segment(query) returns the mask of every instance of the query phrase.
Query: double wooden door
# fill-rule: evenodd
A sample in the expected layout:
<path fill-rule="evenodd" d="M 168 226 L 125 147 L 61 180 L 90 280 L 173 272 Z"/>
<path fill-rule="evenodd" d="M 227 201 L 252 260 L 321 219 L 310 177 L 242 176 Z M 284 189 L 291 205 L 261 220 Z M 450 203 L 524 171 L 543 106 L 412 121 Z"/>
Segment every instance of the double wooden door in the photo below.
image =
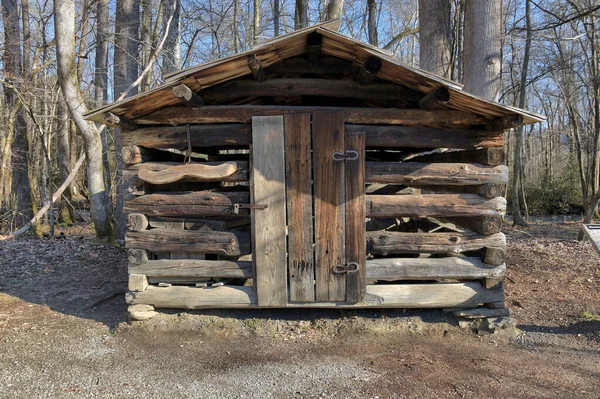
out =
<path fill-rule="evenodd" d="M 345 133 L 343 114 L 338 112 L 316 112 L 312 114 L 293 114 L 271 117 L 254 117 L 252 124 L 252 148 L 251 199 L 256 209 L 252 212 L 253 258 L 258 306 L 284 306 L 289 302 L 337 302 L 356 303 L 363 299 L 366 291 L 365 270 L 366 252 L 364 170 L 365 133 Z"/>

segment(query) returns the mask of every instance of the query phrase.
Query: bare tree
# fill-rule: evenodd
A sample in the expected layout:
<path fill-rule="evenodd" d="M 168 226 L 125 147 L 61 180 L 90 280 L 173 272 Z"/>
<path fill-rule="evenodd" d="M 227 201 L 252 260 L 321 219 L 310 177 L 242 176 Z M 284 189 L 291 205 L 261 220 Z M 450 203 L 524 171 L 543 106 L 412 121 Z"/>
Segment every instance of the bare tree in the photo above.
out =
<path fill-rule="evenodd" d="M 420 67 L 437 75 L 447 78 L 451 78 L 451 27 L 450 23 L 451 9 L 449 0 L 419 0 L 419 45 Z"/>
<path fill-rule="evenodd" d="M 86 106 L 76 78 L 75 49 L 75 13 L 74 0 L 54 0 L 54 26 L 56 45 L 58 79 L 66 105 L 73 120 L 82 135 L 87 159 L 87 179 L 90 202 L 91 214 L 97 238 L 110 240 L 114 238 L 112 225 L 109 213 L 106 206 L 107 198 L 103 175 L 102 146 L 99 132 L 94 125 L 89 123 L 83 118 L 83 114 L 86 110 Z"/>
<path fill-rule="evenodd" d="M 181 67 L 181 24 L 180 20 L 181 6 L 180 0 L 166 0 L 168 6 L 164 8 L 169 11 L 163 13 L 163 35 L 166 35 L 166 39 L 164 43 L 162 54 L 162 64 L 161 69 L 163 77 L 172 72 L 179 70 Z M 170 27 L 167 32 L 167 23 L 170 17 L 171 18 Z"/>
<path fill-rule="evenodd" d="M 377 8 L 377 0 L 367 0 L 368 27 L 368 37 L 369 43 L 375 46 L 378 46 L 377 16 L 378 15 Z"/>
<path fill-rule="evenodd" d="M 308 26 L 309 21 L 308 20 L 308 10 L 309 0 L 295 0 L 295 29 L 300 29 Z"/>
<path fill-rule="evenodd" d="M 472 0 L 466 2 L 464 29 L 464 90 L 475 95 L 491 100 L 497 101 L 501 85 L 500 73 L 502 60 L 501 47 L 502 19 L 502 0 Z"/>
<path fill-rule="evenodd" d="M 343 0 L 329 0 L 329 2 L 327 6 L 327 10 L 324 17 L 324 21 L 335 19 L 337 19 L 341 17 L 341 15 L 343 7 Z"/>
<path fill-rule="evenodd" d="M 5 38 L 5 49 L 3 58 L 4 74 L 4 87 L 5 105 L 14 112 L 14 118 L 9 119 L 9 123 L 6 127 L 10 139 L 7 141 L 12 141 L 10 161 L 6 161 L 6 165 L 12 165 L 12 174 L 11 189 L 14 199 L 16 213 L 15 222 L 20 225 L 28 222 L 33 215 L 33 205 L 29 175 L 28 148 L 25 115 L 20 106 L 19 90 L 23 82 L 23 69 L 21 45 L 21 32 L 19 24 L 19 10 L 16 0 L 1 0 Z M 3 185 L 8 183 L 6 177 L 4 177 Z M 30 40 L 27 35 L 25 40 Z"/>

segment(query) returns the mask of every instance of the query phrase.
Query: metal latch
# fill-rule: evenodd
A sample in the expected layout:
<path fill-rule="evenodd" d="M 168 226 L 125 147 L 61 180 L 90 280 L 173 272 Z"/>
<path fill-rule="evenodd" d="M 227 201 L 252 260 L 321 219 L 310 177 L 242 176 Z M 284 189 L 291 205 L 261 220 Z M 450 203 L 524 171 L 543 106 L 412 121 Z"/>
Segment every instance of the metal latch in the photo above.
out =
<path fill-rule="evenodd" d="M 336 274 L 343 274 L 354 273 L 358 271 L 360 266 L 357 262 L 348 262 L 350 263 L 335 265 L 332 269 L 333 273 Z"/>
<path fill-rule="evenodd" d="M 242 209 L 265 209 L 269 206 L 265 204 L 241 204 L 235 203 L 237 204 L 234 204 L 233 210 L 235 214 L 239 214 L 239 210 Z"/>
<path fill-rule="evenodd" d="M 354 150 L 348 150 L 345 152 L 337 152 L 337 151 L 332 153 L 332 159 L 335 161 L 344 161 L 342 160 L 350 161 L 357 160 L 359 156 L 358 152 Z"/>

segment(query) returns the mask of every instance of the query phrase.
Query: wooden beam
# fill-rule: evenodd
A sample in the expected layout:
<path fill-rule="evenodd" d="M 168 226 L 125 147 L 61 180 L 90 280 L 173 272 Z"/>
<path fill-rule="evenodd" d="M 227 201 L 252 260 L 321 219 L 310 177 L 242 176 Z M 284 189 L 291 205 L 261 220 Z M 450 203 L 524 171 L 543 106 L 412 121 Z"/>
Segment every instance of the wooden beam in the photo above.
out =
<path fill-rule="evenodd" d="M 245 173 L 238 173 L 238 166 L 237 162 L 230 161 L 228 162 L 210 162 L 181 164 L 151 163 L 144 163 L 139 165 L 138 177 L 145 182 L 157 185 L 162 185 L 180 181 L 203 182 L 226 181 L 247 181 L 248 177 L 247 162 L 240 162 L 241 166 L 246 166 Z"/>
<path fill-rule="evenodd" d="M 424 195 L 367 195 L 367 216 L 374 218 L 399 217 L 470 217 L 488 215 L 500 215 L 505 213 L 506 209 L 506 199 L 500 197 L 490 200 L 484 198 L 474 194 L 465 194 L 461 195 L 451 194 L 428 194 Z"/>
<path fill-rule="evenodd" d="M 476 164 L 444 163 L 395 162 L 366 162 L 366 183 L 404 184 L 409 186 L 430 185 L 456 185 L 507 184 L 508 180 L 508 168 L 504 166 L 484 166 Z"/>
<path fill-rule="evenodd" d="M 252 73 L 253 78 L 258 82 L 262 82 L 266 79 L 264 70 L 262 67 L 261 62 L 255 54 L 253 54 L 248 57 L 248 66 L 250 69 Z"/>
<path fill-rule="evenodd" d="M 365 262 L 367 257 L 366 250 L 365 222 L 366 218 L 365 179 L 365 164 L 364 160 L 365 148 L 365 133 L 346 133 L 345 138 L 345 151 L 355 151 L 359 154 L 357 160 L 346 162 L 345 169 L 345 251 L 346 263 L 355 262 L 359 267 L 358 272 L 347 274 L 346 279 L 346 302 L 355 303 L 363 301 L 366 294 L 366 266 Z"/>
<path fill-rule="evenodd" d="M 199 191 L 197 192 L 186 192 L 182 193 L 176 192 L 147 194 L 125 202 L 125 212 L 132 213 L 141 213 L 152 216 L 189 217 L 224 216 L 237 216 L 234 212 L 234 203 L 240 203 L 245 204 L 249 203 L 249 193 L 243 192 L 220 192 Z M 240 215 L 248 215 L 248 211 L 244 209 L 240 209 Z"/>
<path fill-rule="evenodd" d="M 306 52 L 307 59 L 312 62 L 316 61 L 320 58 L 321 54 L 321 49 L 323 40 L 323 36 L 317 32 L 313 32 L 307 35 L 306 44 L 307 47 Z"/>
<path fill-rule="evenodd" d="M 318 96 L 397 101 L 414 102 L 418 101 L 420 94 L 410 89 L 390 83 L 375 83 L 368 86 L 361 86 L 354 80 L 346 79 L 290 78 L 277 78 L 259 82 L 252 80 L 234 80 L 217 87 L 206 90 L 202 94 L 206 101 L 212 104 L 220 104 L 242 97 L 285 97 Z"/>
<path fill-rule="evenodd" d="M 127 248 L 143 249 L 155 252 L 165 252 L 204 253 L 228 256 L 239 256 L 251 253 L 250 246 L 250 233 L 240 232 L 194 231 L 158 229 L 154 229 L 141 232 L 130 232 L 126 235 L 125 244 Z"/>
<path fill-rule="evenodd" d="M 426 185 L 419 185 L 418 187 L 422 192 L 427 193 L 461 194 L 476 194 L 482 196 L 483 198 L 490 199 L 504 196 L 506 188 L 506 184 L 484 184 L 480 185 L 457 186 L 439 185 L 430 186 Z"/>
<path fill-rule="evenodd" d="M 252 222 L 253 241 L 252 258 L 256 274 L 255 281 L 259 306 L 284 306 L 287 302 L 287 268 L 282 267 L 286 262 L 287 249 L 286 240 L 286 223 L 285 160 L 285 150 L 283 124 L 283 116 L 273 116 L 271 117 L 253 117 L 252 122 L 253 142 L 251 155 L 252 163 L 251 183 L 252 199 L 254 203 L 266 205 L 266 210 L 256 210 L 251 214 Z"/>
<path fill-rule="evenodd" d="M 503 216 L 499 213 L 495 214 L 489 214 L 473 217 L 440 217 L 439 219 L 445 222 L 453 224 L 457 226 L 486 236 L 500 232 L 503 224 Z"/>
<path fill-rule="evenodd" d="M 273 116 L 288 114 L 323 112 L 342 112 L 346 123 L 374 125 L 400 125 L 416 127 L 464 128 L 486 124 L 487 119 L 481 116 L 461 111 L 451 110 L 437 110 L 433 111 L 416 109 L 375 108 L 333 107 L 293 106 L 237 105 L 239 106 L 207 106 L 196 108 L 191 112 L 189 107 L 179 106 L 168 107 L 141 117 L 134 121 L 139 124 L 166 125 L 226 123 L 249 123 L 254 115 Z"/>
<path fill-rule="evenodd" d="M 493 131 L 502 131 L 519 127 L 523 124 L 523 117 L 520 115 L 514 114 L 503 117 L 499 118 L 490 122 L 488 122 L 486 126 L 488 130 Z"/>
<path fill-rule="evenodd" d="M 373 83 L 375 80 L 377 75 L 381 69 L 382 63 L 380 59 L 376 57 L 371 56 L 364 62 L 356 76 L 356 80 L 362 85 L 367 85 Z"/>
<path fill-rule="evenodd" d="M 193 107 L 200 107 L 204 105 L 203 99 L 197 94 L 192 91 L 188 86 L 184 84 L 173 86 L 172 91 L 173 95 L 185 104 L 185 105 Z"/>
<path fill-rule="evenodd" d="M 311 114 L 300 115 L 286 115 L 284 119 L 285 127 L 286 163 L 286 189 L 288 224 L 288 264 L 290 301 L 315 301 L 315 269 L 313 245 L 314 241 L 312 181 L 311 173 L 307 173 L 312 167 Z"/>
<path fill-rule="evenodd" d="M 226 261 L 187 259 L 182 259 L 178 260 L 152 260 L 140 265 L 131 265 L 128 273 L 143 274 L 149 277 L 151 282 L 160 277 L 181 277 L 188 280 L 207 278 L 235 278 L 246 279 L 252 277 L 252 263 L 245 261 Z"/>
<path fill-rule="evenodd" d="M 476 307 L 485 303 L 499 302 L 504 300 L 503 292 L 496 290 L 488 290 L 478 282 L 468 282 L 464 283 L 408 284 L 388 285 L 375 285 L 367 286 L 367 294 L 365 300 L 356 304 L 347 304 L 343 302 L 320 302 L 288 303 L 285 307 L 292 308 L 441 308 L 463 308 Z M 210 289 L 176 286 L 165 288 L 150 286 L 142 292 L 131 292 L 126 295 L 127 304 L 146 304 L 161 308 L 208 309 L 213 308 L 258 308 L 256 292 L 250 287 L 240 287 L 226 286 Z"/>
<path fill-rule="evenodd" d="M 399 126 L 367 125 L 357 125 L 345 124 L 345 132 L 366 132 L 366 147 L 379 148 L 420 148 L 429 149 L 433 147 L 470 149 L 481 147 L 497 147 L 504 145 L 504 133 L 494 133 L 481 130 L 469 130 L 438 128 Z M 195 147 L 215 147 L 248 146 L 252 141 L 250 124 L 223 124 L 219 125 L 209 124 L 203 125 L 193 124 L 189 126 L 162 126 L 144 127 L 132 132 L 122 131 L 122 145 L 136 145 L 151 148 L 187 148 L 187 137 L 189 128 L 190 146 Z"/>
<path fill-rule="evenodd" d="M 493 147 L 491 148 L 486 148 L 473 150 L 459 151 L 436 152 L 411 158 L 410 162 L 421 162 L 468 163 L 474 163 L 494 166 L 506 164 L 506 159 L 505 152 L 503 147 Z"/>
<path fill-rule="evenodd" d="M 247 124 L 205 125 L 145 127 L 132 132 L 122 132 L 122 145 L 136 145 L 151 148 L 168 148 L 172 147 L 181 148 L 187 148 L 188 142 L 188 132 L 190 140 L 189 143 L 192 147 L 212 147 L 238 145 L 248 145 L 251 141 L 251 126 Z"/>
<path fill-rule="evenodd" d="M 436 124 L 422 120 L 423 127 L 379 125 L 378 126 L 364 125 L 353 125 L 347 124 L 345 128 L 347 132 L 353 132 L 362 131 L 366 133 L 367 147 L 388 148 L 422 148 L 426 149 L 435 148 L 473 149 L 480 147 L 496 147 L 504 145 L 504 135 L 501 131 L 495 133 L 482 130 L 464 130 L 452 128 L 446 130 L 448 126 Z M 421 111 L 425 113 L 434 111 Z M 454 121 L 460 124 L 458 120 Z"/>
<path fill-rule="evenodd" d="M 172 228 L 171 226 L 175 225 L 179 228 L 187 230 L 223 231 L 227 230 L 231 227 L 226 220 L 201 219 L 189 218 L 171 218 L 153 217 L 148 219 L 149 226 L 153 228 L 161 228 L 163 229 Z M 248 221 L 244 224 L 249 224 L 249 219 Z M 241 218 L 248 219 L 247 217 L 243 217 Z"/>
<path fill-rule="evenodd" d="M 441 109 L 445 109 L 447 105 L 450 100 L 450 92 L 444 87 L 440 87 L 430 92 L 422 98 L 419 102 L 419 108 L 428 110 Z"/>
<path fill-rule="evenodd" d="M 367 248 L 368 252 L 378 255 L 407 254 L 434 253 L 456 253 L 480 250 L 487 247 L 500 247 L 504 248 L 506 245 L 506 237 L 501 233 L 496 234 L 484 237 L 477 234 L 469 233 L 411 233 L 380 231 L 369 231 L 367 234 Z"/>
<path fill-rule="evenodd" d="M 479 258 L 445 257 L 447 258 L 389 258 L 373 259 L 367 260 L 367 279 L 372 280 L 385 280 L 389 281 L 400 280 L 431 280 L 446 279 L 469 280 L 476 280 L 495 277 L 495 278 L 504 276 L 506 269 L 506 265 L 494 266 L 483 263 Z"/>
<path fill-rule="evenodd" d="M 135 123 L 122 116 L 118 116 L 111 112 L 104 112 L 102 117 L 105 124 L 111 126 L 117 127 L 122 129 L 131 131 L 136 130 L 139 126 Z"/>

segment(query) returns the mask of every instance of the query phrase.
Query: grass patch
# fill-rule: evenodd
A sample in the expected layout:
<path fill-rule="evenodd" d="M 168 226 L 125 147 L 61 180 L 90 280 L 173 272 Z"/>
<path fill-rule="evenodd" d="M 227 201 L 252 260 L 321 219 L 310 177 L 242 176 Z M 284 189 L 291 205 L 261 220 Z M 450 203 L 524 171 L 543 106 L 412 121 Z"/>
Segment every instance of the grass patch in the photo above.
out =
<path fill-rule="evenodd" d="M 598 314 L 586 311 L 581 314 L 581 316 L 582 318 L 587 321 L 591 321 L 600 322 L 600 315 Z"/>

